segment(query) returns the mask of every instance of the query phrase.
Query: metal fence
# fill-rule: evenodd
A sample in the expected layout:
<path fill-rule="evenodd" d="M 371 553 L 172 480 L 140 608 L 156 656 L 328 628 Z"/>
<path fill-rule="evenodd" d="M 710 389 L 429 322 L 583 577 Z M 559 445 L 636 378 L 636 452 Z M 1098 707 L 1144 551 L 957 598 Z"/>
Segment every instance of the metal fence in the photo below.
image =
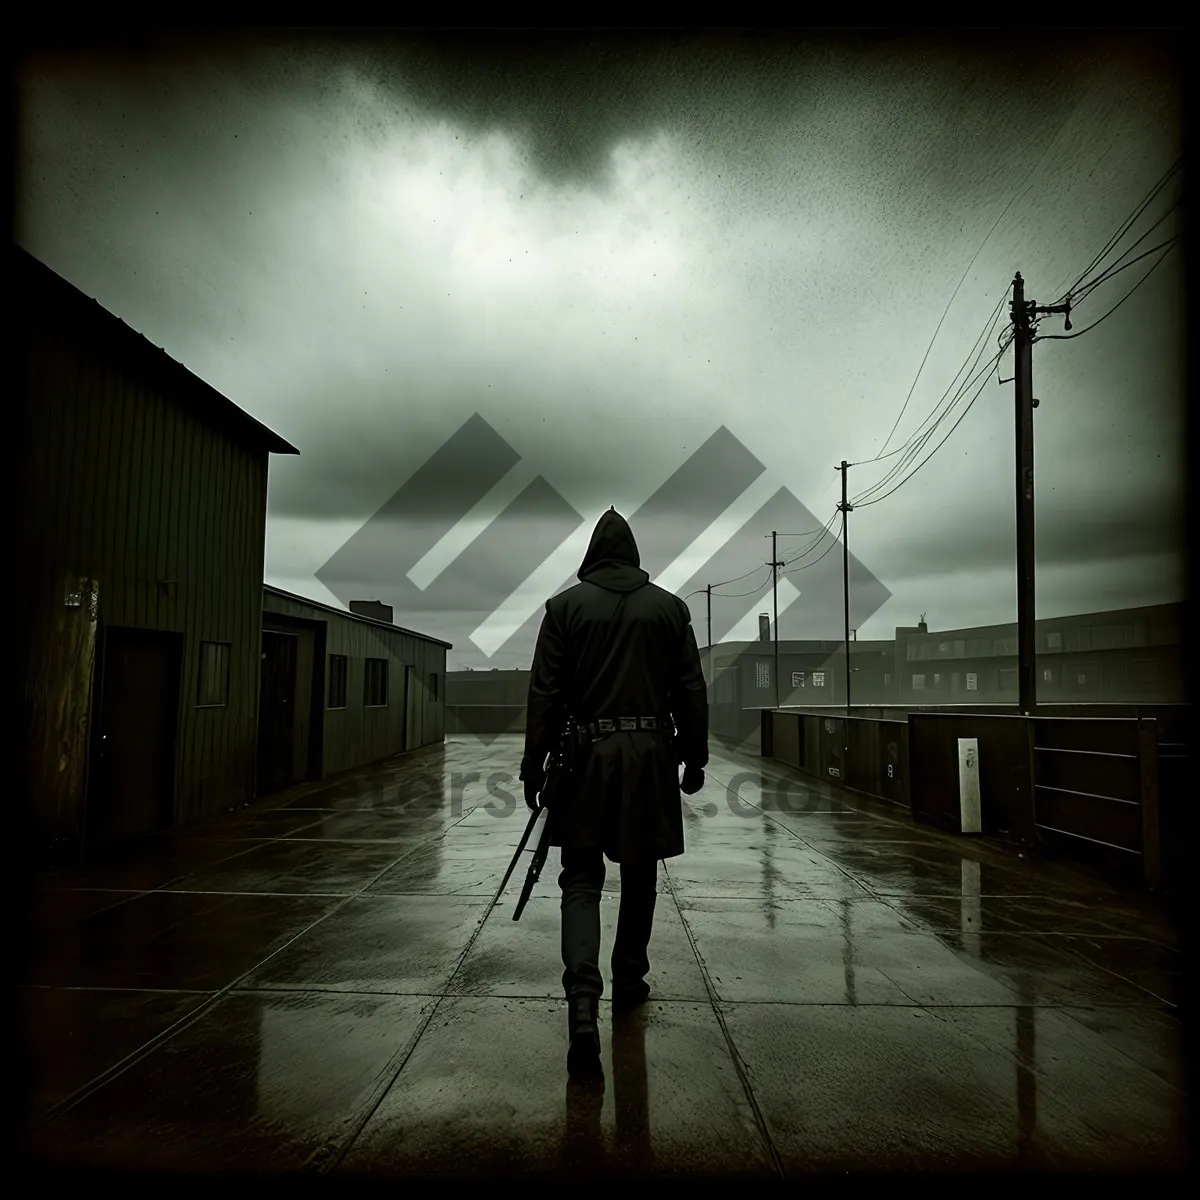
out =
<path fill-rule="evenodd" d="M 1090 864 L 1127 879 L 1135 876 L 1151 889 L 1178 883 L 1182 870 L 1184 786 L 1188 771 L 1188 747 L 1177 723 L 1171 722 L 1170 741 L 1160 739 L 1160 720 L 1134 717 L 1037 717 L 976 713 L 910 713 L 905 720 L 770 710 L 761 712 L 761 752 L 814 777 L 911 810 L 914 820 L 961 833 L 959 739 L 973 739 L 977 745 L 982 833 Z"/>

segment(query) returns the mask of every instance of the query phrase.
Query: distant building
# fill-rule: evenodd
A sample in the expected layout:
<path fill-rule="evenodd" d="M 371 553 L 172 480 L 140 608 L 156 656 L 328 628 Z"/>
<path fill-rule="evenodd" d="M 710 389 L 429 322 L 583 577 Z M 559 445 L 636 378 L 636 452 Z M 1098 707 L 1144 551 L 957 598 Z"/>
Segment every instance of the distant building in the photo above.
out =
<path fill-rule="evenodd" d="M 269 586 L 262 590 L 262 672 L 258 750 L 258 793 L 264 795 L 303 780 L 314 780 L 445 740 L 445 662 L 448 643 L 390 624 L 391 608 L 372 602 L 351 602 L 349 613 Z M 371 613 L 386 613 L 388 620 L 375 619 Z"/>
<path fill-rule="evenodd" d="M 1036 622 L 1039 704 L 1175 704 L 1185 699 L 1182 663 L 1182 604 L 1049 618 Z M 879 707 L 1000 706 L 1017 704 L 1016 624 L 930 632 L 924 623 L 897 628 L 892 640 L 851 640 L 851 705 Z M 775 646 L 761 631 L 758 640 L 720 643 L 700 650 L 710 695 L 712 729 L 741 738 L 748 723 L 738 713 L 776 705 Z M 845 706 L 845 643 L 831 640 L 779 642 L 779 704 L 798 707 Z M 462 706 L 463 721 L 497 732 L 522 729 L 528 671 L 454 673 L 448 686 L 451 710 Z M 452 712 L 448 731 L 456 729 Z"/>

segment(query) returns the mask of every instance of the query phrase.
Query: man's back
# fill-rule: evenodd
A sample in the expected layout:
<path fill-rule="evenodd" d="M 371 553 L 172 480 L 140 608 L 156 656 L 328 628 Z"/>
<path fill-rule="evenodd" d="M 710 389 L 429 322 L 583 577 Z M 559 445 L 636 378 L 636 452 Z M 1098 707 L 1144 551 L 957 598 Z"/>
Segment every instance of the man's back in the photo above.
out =
<path fill-rule="evenodd" d="M 707 696 L 700 660 L 686 604 L 652 582 L 640 566 L 636 544 L 625 520 L 611 511 L 600 520 L 578 575 L 582 582 L 549 600 L 532 669 L 527 714 L 526 763 L 544 762 L 568 717 L 590 728 L 591 740 L 576 784 L 556 820 L 558 845 L 577 845 L 597 838 L 612 860 L 671 857 L 682 852 L 682 817 L 677 772 L 679 761 L 701 770 L 707 763 Z M 678 736 L 674 744 L 668 739 L 672 723 Z"/>

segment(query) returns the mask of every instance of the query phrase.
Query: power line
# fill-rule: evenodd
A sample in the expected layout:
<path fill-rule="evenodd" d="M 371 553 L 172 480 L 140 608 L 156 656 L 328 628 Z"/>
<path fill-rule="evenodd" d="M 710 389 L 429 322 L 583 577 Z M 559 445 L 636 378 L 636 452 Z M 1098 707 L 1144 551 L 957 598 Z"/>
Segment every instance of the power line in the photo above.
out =
<path fill-rule="evenodd" d="M 858 495 L 852 503 L 856 506 L 868 500 L 883 488 L 912 462 L 945 419 L 949 416 L 963 394 L 982 375 L 989 375 L 992 368 L 1000 359 L 1007 348 L 1007 343 L 983 365 L 960 384 L 944 410 L 927 430 L 914 437 L 906 448 L 905 457 L 895 464 L 882 478 Z M 976 352 L 976 364 L 982 352 L 982 347 Z"/>
<path fill-rule="evenodd" d="M 945 413 L 937 417 L 938 412 L 951 393 L 964 370 L 969 371 L 977 363 L 985 348 L 988 335 L 996 326 L 1007 292 L 1001 298 L 982 329 L 966 361 L 959 368 L 939 400 L 913 433 L 895 453 L 902 453 L 910 456 L 915 446 L 918 450 L 923 441 L 924 437 L 944 419 Z M 867 495 L 883 484 L 897 471 L 903 469 L 903 460 L 891 468 L 879 482 L 861 495 Z M 958 387 L 958 392 L 970 386 L 970 377 Z M 922 432 L 929 421 L 936 417 L 930 431 Z M 954 399 L 951 399 L 949 407 L 953 407 Z"/>
<path fill-rule="evenodd" d="M 1061 335 L 1042 335 L 1034 339 L 1035 341 L 1048 340 L 1072 340 L 1089 332 L 1119 309 L 1142 284 L 1147 280 L 1170 253 L 1176 243 L 1172 243 L 1152 265 L 1146 273 L 1121 300 L 1102 316 L 1085 328 L 1074 333 Z"/>
<path fill-rule="evenodd" d="M 741 593 L 732 594 L 718 593 L 712 593 L 722 598 L 739 598 L 756 594 L 762 591 L 766 584 L 766 578 L 763 583 L 748 591 Z M 767 563 L 762 565 L 769 571 L 772 570 Z"/>
<path fill-rule="evenodd" d="M 939 320 L 905 401 L 898 416 L 881 449 L 881 457 L 905 412 L 942 325 L 957 294 L 975 262 L 996 229 L 1014 203 L 1028 194 L 1033 176 L 1045 160 L 1050 148 L 1058 139 L 1094 85 L 1093 79 L 1067 114 L 1053 137 L 1048 140 L 1041 154 L 1026 176 L 1021 186 L 1016 189 L 1006 205 L 990 228 L 966 267 Z"/>
<path fill-rule="evenodd" d="M 909 474 L 905 476 L 889 490 L 881 495 L 880 491 L 905 467 L 911 464 L 936 431 L 942 420 L 949 416 L 955 406 L 951 405 L 938 423 L 929 429 L 919 443 L 913 447 L 912 451 L 906 462 L 900 464 L 853 503 L 857 507 L 865 506 L 875 503 L 891 494 L 912 476 L 922 463 Z M 1008 348 L 1006 343 L 970 380 L 966 381 L 955 398 L 955 403 L 976 380 L 983 379 L 976 394 L 968 404 L 968 409 L 987 384 L 992 368 Z M 965 409 L 952 428 L 951 433 L 965 414 Z M 938 445 L 944 444 L 945 438 Z"/>
<path fill-rule="evenodd" d="M 1082 292 L 1072 299 L 1072 308 L 1074 308 L 1091 294 L 1100 285 L 1110 280 L 1122 271 L 1160 250 L 1173 247 L 1180 239 L 1180 235 L 1176 236 L 1151 248 L 1122 266 L 1115 265 L 1085 286 Z"/>
<path fill-rule="evenodd" d="M 966 366 L 972 355 L 977 352 L 980 342 L 986 340 L 987 332 L 994 324 L 1007 296 L 1007 289 L 1000 297 L 996 307 L 986 320 L 983 329 L 977 338 L 967 356 L 967 361 L 960 366 L 953 377 L 949 386 L 943 394 L 941 400 L 937 401 L 939 406 L 946 395 L 954 385 L 954 381 Z M 902 453 L 911 443 L 911 437 L 903 445 L 892 451 L 877 455 L 873 458 L 848 464 L 852 466 L 865 465 Z M 887 441 L 893 435 L 889 434 Z M 918 432 L 922 426 L 918 425 Z M 896 426 L 893 426 L 893 434 Z M 936 413 L 937 404 L 934 409 Z M 899 417 L 896 422 L 899 423 Z M 925 420 L 929 419 L 928 415 Z"/>
<path fill-rule="evenodd" d="M 832 525 L 838 514 L 838 510 L 836 508 L 833 513 L 822 528 L 805 548 L 783 561 L 785 566 L 797 561 L 813 551 L 829 533 Z"/>
<path fill-rule="evenodd" d="M 1181 155 L 1164 174 L 1134 212 L 1108 241 L 1105 246 L 1093 259 L 1080 275 L 1059 298 L 1059 303 L 1064 302 L 1080 285 L 1086 277 L 1112 250 L 1145 209 L 1179 169 L 1183 160 Z"/>
<path fill-rule="evenodd" d="M 1182 195 L 1129 247 L 1125 251 L 1116 262 L 1119 263 L 1140 244 L 1179 207 L 1182 202 Z M 1095 279 L 1082 283 L 1077 290 L 1071 293 L 1071 298 L 1074 306 L 1076 298 L 1085 294 L 1104 279 L 1122 268 L 1118 268 L 1115 263 Z M 1152 253 L 1152 250 L 1144 253 Z"/>
<path fill-rule="evenodd" d="M 887 492 L 856 507 L 868 506 L 877 503 L 891 495 L 907 482 L 931 459 L 950 437 L 990 382 L 990 368 L 987 376 L 953 425 L 943 438 L 917 467 Z"/>
<path fill-rule="evenodd" d="M 792 569 L 792 570 L 780 573 L 785 576 L 810 568 L 816 565 L 838 544 L 836 537 L 823 552 L 814 561 Z"/>

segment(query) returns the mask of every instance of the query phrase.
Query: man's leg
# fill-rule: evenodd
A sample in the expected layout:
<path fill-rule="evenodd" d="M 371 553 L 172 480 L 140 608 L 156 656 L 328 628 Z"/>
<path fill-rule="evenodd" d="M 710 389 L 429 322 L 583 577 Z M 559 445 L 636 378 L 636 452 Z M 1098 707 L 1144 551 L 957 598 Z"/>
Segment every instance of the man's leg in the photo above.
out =
<path fill-rule="evenodd" d="M 601 935 L 599 906 L 605 875 L 603 856 L 599 849 L 574 849 L 563 847 L 559 879 L 561 894 L 561 947 L 564 966 L 563 985 L 568 1003 L 570 1047 L 568 1053 L 568 1066 L 573 1074 L 595 1074 L 599 1069 L 598 1001 L 603 991 L 603 979 L 599 967 Z"/>
<path fill-rule="evenodd" d="M 621 896 L 617 932 L 611 961 L 614 1005 L 621 1007 L 639 1004 L 647 998 L 650 989 L 644 978 L 649 970 L 648 945 L 652 931 L 656 897 L 658 865 L 657 861 L 646 864 L 621 863 Z"/>
<path fill-rule="evenodd" d="M 599 968 L 601 933 L 599 907 L 605 876 L 605 867 L 601 850 L 563 848 L 559 881 L 561 892 L 561 944 L 564 967 L 563 981 L 564 993 L 569 1001 L 577 997 L 593 997 L 598 1000 L 603 992 L 603 978 Z"/>

